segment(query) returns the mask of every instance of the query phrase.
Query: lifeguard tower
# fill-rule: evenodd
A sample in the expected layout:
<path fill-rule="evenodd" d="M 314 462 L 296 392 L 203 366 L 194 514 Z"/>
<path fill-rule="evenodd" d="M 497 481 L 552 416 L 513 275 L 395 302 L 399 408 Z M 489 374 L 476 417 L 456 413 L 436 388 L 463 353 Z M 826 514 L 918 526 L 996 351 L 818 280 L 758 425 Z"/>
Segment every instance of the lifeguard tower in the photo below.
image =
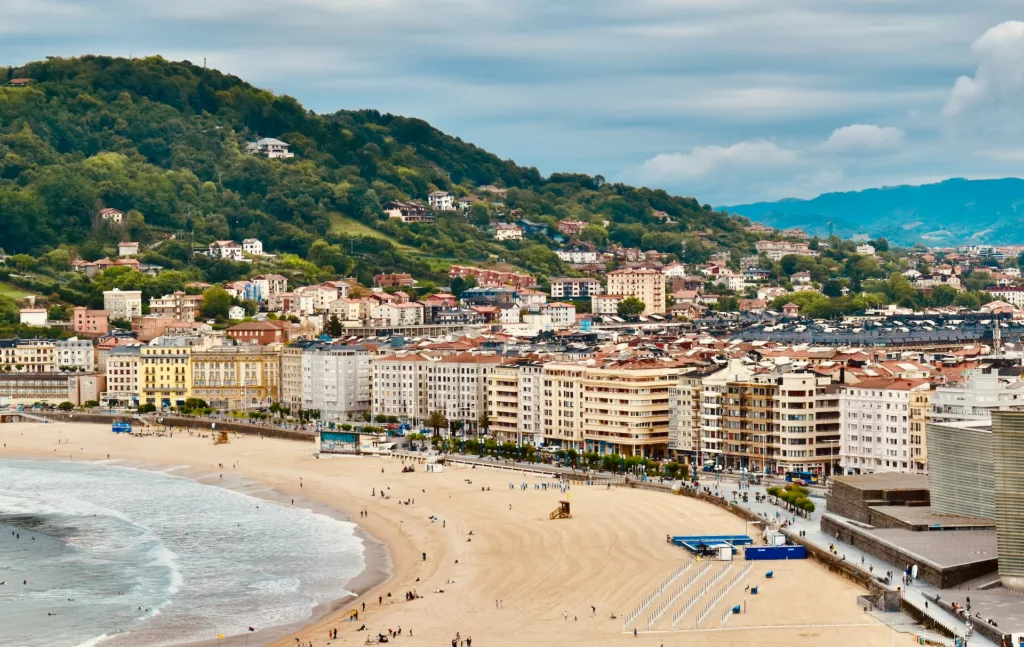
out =
<path fill-rule="evenodd" d="M 571 519 L 570 505 L 570 501 L 560 501 L 559 508 L 551 512 L 548 518 L 552 520 L 559 519 Z"/>
<path fill-rule="evenodd" d="M 227 431 L 220 431 L 215 435 L 214 445 L 218 445 L 229 444 L 229 439 Z"/>

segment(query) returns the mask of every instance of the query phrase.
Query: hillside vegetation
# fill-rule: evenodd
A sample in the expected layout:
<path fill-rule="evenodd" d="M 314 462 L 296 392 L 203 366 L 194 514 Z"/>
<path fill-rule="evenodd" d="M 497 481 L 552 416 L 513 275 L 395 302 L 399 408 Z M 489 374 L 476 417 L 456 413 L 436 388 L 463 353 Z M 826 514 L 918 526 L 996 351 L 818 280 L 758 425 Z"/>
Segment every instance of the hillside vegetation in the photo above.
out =
<path fill-rule="evenodd" d="M 29 77 L 28 87 L 0 87 L 0 244 L 6 252 L 47 256 L 52 270 L 59 271 L 64 260 L 80 257 L 91 260 L 116 253 L 115 243 L 122 237 L 154 246 L 141 259 L 214 281 L 245 273 L 246 268 L 197 266 L 190 249 L 217 239 L 261 238 L 268 252 L 295 255 L 323 270 L 369 282 L 376 271 L 410 271 L 419 278 L 441 280 L 443 275 L 431 257 L 481 263 L 503 261 L 547 277 L 567 271 L 552 251 L 552 240 L 543 234 L 522 241 L 494 242 L 485 225 L 514 208 L 531 220 L 553 224 L 559 219 L 574 218 L 592 222 L 582 237 L 596 243 L 610 242 L 673 253 L 692 261 L 704 260 L 716 244 L 748 252 L 755 239 L 742 228 L 747 222 L 666 192 L 604 182 L 602 177 L 560 173 L 544 178 L 535 168 L 520 166 L 441 132 L 421 120 L 364 110 L 318 115 L 303 108 L 295 99 L 256 88 L 236 77 L 191 64 L 151 58 L 133 60 L 90 56 L 73 59 L 56 58 L 0 71 L 0 81 Z M 509 189 L 504 198 L 492 197 L 469 215 L 446 213 L 434 224 L 409 224 L 383 219 L 381 205 L 390 200 L 425 199 L 432 190 L 448 190 L 461 197 L 488 183 Z M 272 160 L 244 154 L 245 142 L 272 136 L 290 143 L 294 159 Z M 123 229 L 98 221 L 97 212 L 107 206 L 127 213 Z M 652 212 L 667 211 L 673 224 L 652 223 Z M 708 243 L 699 242 L 694 232 L 710 233 Z"/>

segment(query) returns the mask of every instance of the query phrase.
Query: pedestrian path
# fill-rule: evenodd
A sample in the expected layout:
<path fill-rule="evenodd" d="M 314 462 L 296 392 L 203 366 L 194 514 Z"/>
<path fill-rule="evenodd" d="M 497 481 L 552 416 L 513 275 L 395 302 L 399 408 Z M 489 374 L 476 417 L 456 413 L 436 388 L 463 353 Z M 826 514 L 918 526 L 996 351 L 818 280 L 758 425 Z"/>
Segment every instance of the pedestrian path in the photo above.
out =
<path fill-rule="evenodd" d="M 893 591 L 903 589 L 906 599 L 941 624 L 954 628 L 962 636 L 966 627 L 963 620 L 933 604 L 929 605 L 925 595 L 933 596 L 943 592 L 921 580 L 913 580 L 909 586 L 903 588 L 900 569 L 843 542 L 837 542 L 836 538 L 820 530 L 821 515 L 824 511 L 824 503 L 806 517 L 789 513 L 767 501 L 755 502 L 754 493 L 766 495 L 766 486 L 751 486 L 746 490 L 749 502 L 745 503 L 738 499 L 739 505 L 757 514 L 764 515 L 773 523 L 790 522 L 786 529 L 795 533 L 803 532 L 802 540 L 827 552 L 830 544 L 834 544 L 839 557 L 854 565 L 860 565 L 863 571 L 874 576 L 883 576 L 889 571 L 895 571 L 890 585 L 880 584 Z M 995 643 L 976 633 L 970 639 L 971 646 L 996 647 Z M 731 491 L 739 489 L 737 484 L 723 482 L 720 487 L 722 494 L 731 499 Z M 948 590 L 944 597 L 950 597 Z"/>

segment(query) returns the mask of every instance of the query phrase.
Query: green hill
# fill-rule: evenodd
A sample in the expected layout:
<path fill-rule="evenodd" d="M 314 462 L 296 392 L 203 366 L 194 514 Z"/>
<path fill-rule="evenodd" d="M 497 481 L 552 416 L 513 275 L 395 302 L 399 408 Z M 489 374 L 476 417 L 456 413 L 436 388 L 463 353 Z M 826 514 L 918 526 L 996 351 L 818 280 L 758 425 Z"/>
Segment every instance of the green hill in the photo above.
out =
<path fill-rule="evenodd" d="M 566 217 L 592 222 L 583 237 L 601 243 L 608 241 L 704 259 L 716 245 L 747 251 L 755 240 L 742 229 L 746 221 L 717 212 L 693 199 L 608 182 L 599 176 L 556 174 L 544 178 L 535 168 L 519 166 L 435 129 L 422 120 L 365 110 L 319 115 L 303 108 L 295 99 L 258 89 L 238 78 L 185 62 L 88 56 L 74 59 L 56 58 L 0 70 L 0 243 L 7 253 L 50 254 L 52 269 L 60 270 L 66 256 L 93 259 L 116 253 L 116 241 L 126 238 L 157 246 L 142 259 L 209 280 L 223 280 L 246 269 L 213 264 L 191 255 L 191 247 L 219 239 L 260 238 L 269 253 L 297 255 L 322 270 L 355 275 L 366 283 L 376 271 L 408 271 L 425 279 L 442 279 L 442 265 L 428 262 L 433 257 L 463 262 L 505 261 L 546 277 L 565 272 L 546 234 L 498 244 L 482 227 L 512 209 L 519 209 L 526 218 L 551 225 Z M 381 205 L 390 200 L 424 200 L 432 190 L 448 190 L 459 196 L 476 194 L 481 184 L 508 188 L 507 194 L 473 210 L 470 221 L 462 214 L 443 215 L 436 224 L 405 224 L 384 218 Z M 245 142 L 272 136 L 290 143 L 294 159 L 272 160 L 244 154 Z M 98 220 L 98 211 L 109 206 L 128 214 L 122 229 Z M 674 222 L 662 225 L 650 218 L 654 211 L 666 211 Z M 32 79 L 26 87 L 9 87 L 12 78 Z M 708 233 L 711 245 L 697 242 L 697 231 Z"/>

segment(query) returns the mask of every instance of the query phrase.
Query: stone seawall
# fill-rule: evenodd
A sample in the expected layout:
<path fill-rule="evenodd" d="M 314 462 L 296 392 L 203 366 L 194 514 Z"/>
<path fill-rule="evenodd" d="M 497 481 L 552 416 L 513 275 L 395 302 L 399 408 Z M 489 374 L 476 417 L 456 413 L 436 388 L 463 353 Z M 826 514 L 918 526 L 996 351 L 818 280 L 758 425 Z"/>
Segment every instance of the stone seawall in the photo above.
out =
<path fill-rule="evenodd" d="M 225 420 L 214 420 L 171 415 L 161 415 L 159 424 L 154 418 L 148 423 L 196 430 L 213 431 L 212 424 L 216 425 L 216 431 L 227 431 L 273 438 L 311 442 L 315 442 L 315 432 L 303 430 L 289 429 Z M 131 419 L 133 423 L 139 424 L 138 419 L 133 416 L 72 412 L 74 413 L 58 413 L 46 412 L 37 415 L 54 421 L 95 423 L 100 424 L 110 424 L 115 420 Z"/>

